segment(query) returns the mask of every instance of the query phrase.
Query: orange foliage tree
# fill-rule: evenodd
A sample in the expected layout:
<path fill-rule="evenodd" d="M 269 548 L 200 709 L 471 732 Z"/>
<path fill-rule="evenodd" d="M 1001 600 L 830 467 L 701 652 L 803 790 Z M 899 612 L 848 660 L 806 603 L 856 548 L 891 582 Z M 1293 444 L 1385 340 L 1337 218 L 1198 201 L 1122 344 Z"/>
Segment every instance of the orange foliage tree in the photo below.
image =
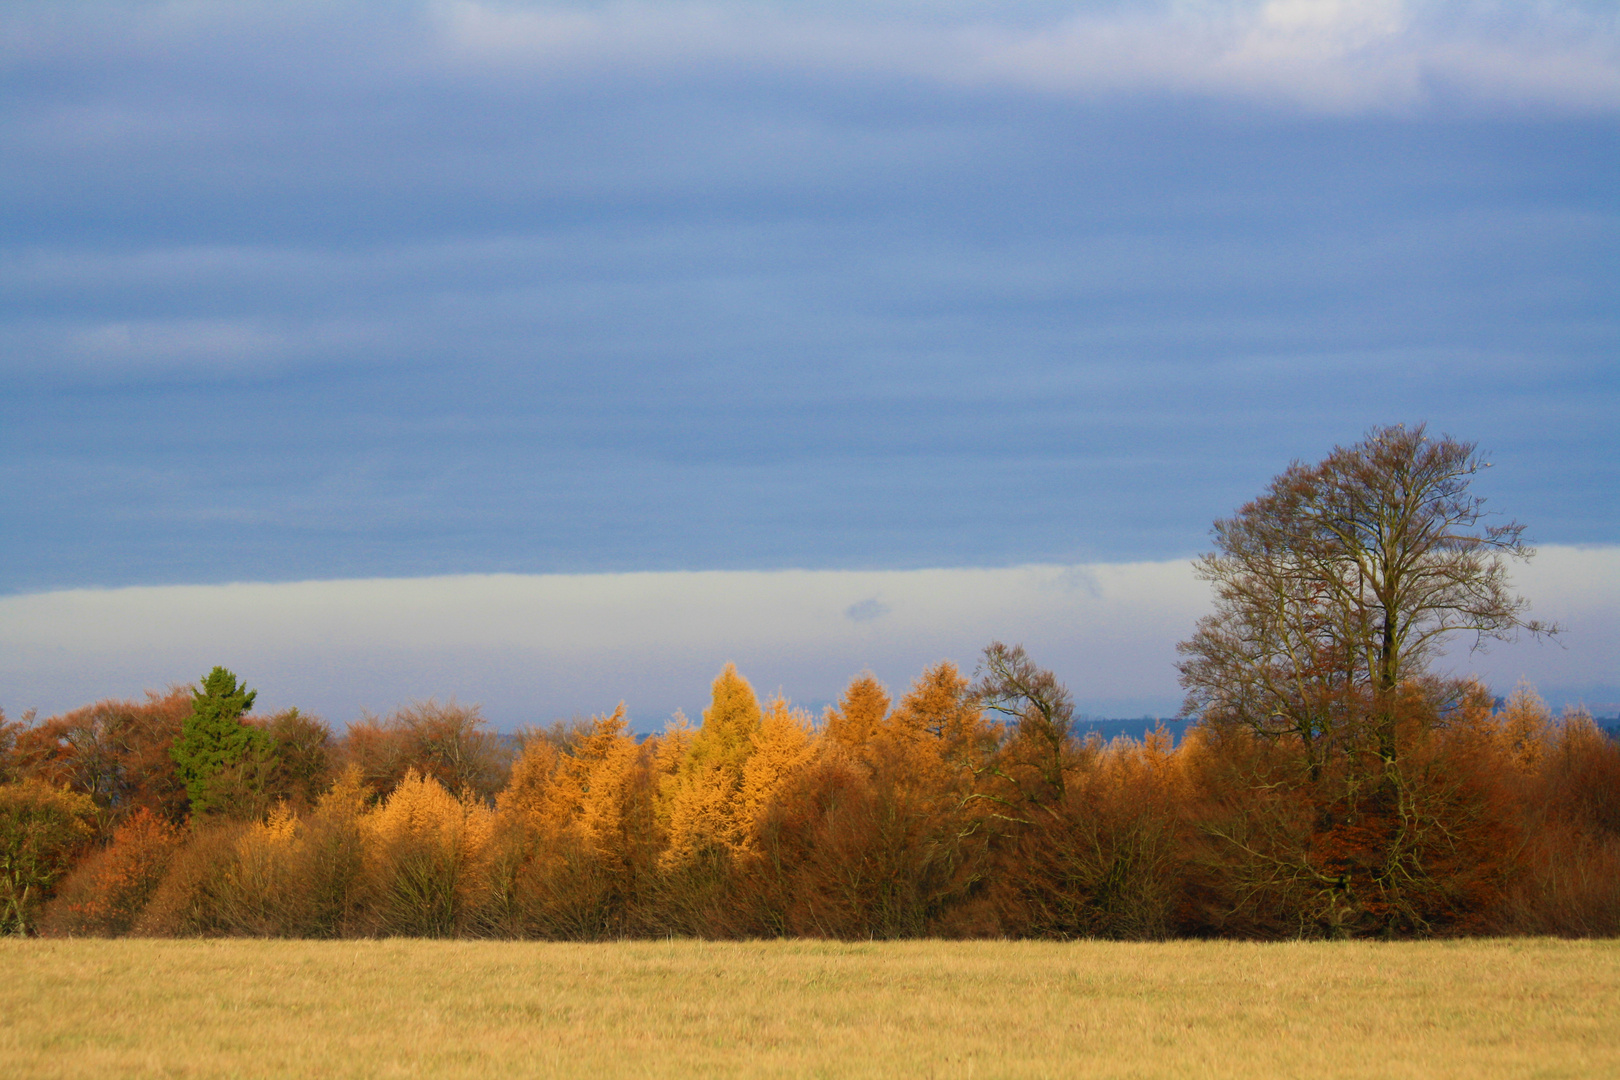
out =
<path fill-rule="evenodd" d="M 512 780 L 495 801 L 503 835 L 503 851 L 496 873 L 496 900 L 490 911 L 491 930 L 508 934 L 591 939 L 628 932 L 655 859 L 652 770 L 648 754 L 628 731 L 623 703 L 611 714 L 594 718 L 566 740 L 532 739 L 512 768 Z"/>
<path fill-rule="evenodd" d="M 184 839 L 180 829 L 143 806 L 127 817 L 113 832 L 110 844 L 88 857 L 63 883 L 60 892 L 42 918 L 42 932 L 52 935 L 116 936 L 130 931 L 161 882 Z"/>
<path fill-rule="evenodd" d="M 392 791 L 410 771 L 431 778 L 451 792 L 469 791 L 481 798 L 492 798 L 506 783 L 511 759 L 506 742 L 493 732 L 477 707 L 431 699 L 399 708 L 384 718 L 368 716 L 349 727 L 344 740 L 332 755 L 333 765 L 354 766 L 373 793 L 380 797 Z"/>
<path fill-rule="evenodd" d="M 185 815 L 186 789 L 168 752 L 191 709 L 190 688 L 174 687 L 163 694 L 148 692 L 145 701 L 105 700 L 25 727 L 13 734 L 13 770 L 19 775 L 66 787 L 92 798 L 104 829 L 109 829 L 141 807 L 175 822 Z"/>

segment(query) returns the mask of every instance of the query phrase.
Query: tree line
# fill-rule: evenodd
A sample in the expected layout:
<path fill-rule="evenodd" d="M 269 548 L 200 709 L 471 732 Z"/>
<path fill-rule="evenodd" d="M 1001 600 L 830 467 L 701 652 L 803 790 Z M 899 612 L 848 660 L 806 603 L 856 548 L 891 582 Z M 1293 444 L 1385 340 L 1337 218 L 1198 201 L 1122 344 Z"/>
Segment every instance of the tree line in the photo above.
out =
<path fill-rule="evenodd" d="M 454 936 L 573 939 L 661 936 L 1256 938 L 1620 933 L 1620 748 L 1578 710 L 1556 718 L 1527 685 L 1502 702 L 1478 681 L 1440 676 L 1432 664 L 1445 640 L 1553 634 L 1511 590 L 1506 563 L 1532 556 L 1516 523 L 1492 524 L 1468 485 L 1484 466 L 1471 445 L 1391 426 L 1313 465 L 1296 463 L 1216 530 L 1199 570 L 1215 589 L 1215 607 L 1180 648 L 1191 728 L 1178 744 L 1164 732 L 1106 742 L 1077 732 L 1071 693 L 1020 647 L 990 643 L 970 675 L 946 660 L 923 671 L 897 699 L 869 673 L 857 676 L 822 717 L 759 695 L 731 664 L 719 673 L 699 725 L 678 717 L 659 735 L 634 737 L 622 707 L 608 714 L 497 735 L 475 709 L 429 700 L 351 725 L 342 735 L 298 710 L 252 715 L 255 694 L 226 669 L 141 702 L 104 701 L 44 721 L 0 722 L 0 925 L 10 932 L 83 935 Z"/>

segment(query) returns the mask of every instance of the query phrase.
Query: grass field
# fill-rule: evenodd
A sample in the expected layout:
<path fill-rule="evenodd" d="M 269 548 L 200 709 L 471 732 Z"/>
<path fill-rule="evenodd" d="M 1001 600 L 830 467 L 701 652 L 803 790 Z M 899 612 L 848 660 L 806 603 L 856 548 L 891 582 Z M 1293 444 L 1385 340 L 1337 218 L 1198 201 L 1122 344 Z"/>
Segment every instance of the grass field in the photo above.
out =
<path fill-rule="evenodd" d="M 11 1077 L 108 1076 L 799 1076 L 1620 1077 L 1620 943 L 1513 940 L 1462 943 L 1338 944 L 933 942 L 844 944 L 815 942 L 561 944 L 385 940 L 363 942 L 0 940 L 0 1075 Z"/>

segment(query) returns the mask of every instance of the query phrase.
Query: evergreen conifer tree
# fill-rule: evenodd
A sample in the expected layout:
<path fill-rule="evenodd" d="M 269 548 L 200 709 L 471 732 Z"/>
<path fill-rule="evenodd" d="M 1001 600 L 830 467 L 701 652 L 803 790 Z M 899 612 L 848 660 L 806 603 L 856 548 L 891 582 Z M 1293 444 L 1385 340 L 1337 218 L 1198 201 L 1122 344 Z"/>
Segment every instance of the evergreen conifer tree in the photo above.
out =
<path fill-rule="evenodd" d="M 223 771 L 269 750 L 269 741 L 264 732 L 241 721 L 241 717 L 253 704 L 257 692 L 238 684 L 235 674 L 217 665 L 203 681 L 200 689 L 194 689 L 192 714 L 184 720 L 180 737 L 169 751 L 186 786 L 193 813 L 206 813 L 215 808 L 211 796 L 211 782 Z"/>

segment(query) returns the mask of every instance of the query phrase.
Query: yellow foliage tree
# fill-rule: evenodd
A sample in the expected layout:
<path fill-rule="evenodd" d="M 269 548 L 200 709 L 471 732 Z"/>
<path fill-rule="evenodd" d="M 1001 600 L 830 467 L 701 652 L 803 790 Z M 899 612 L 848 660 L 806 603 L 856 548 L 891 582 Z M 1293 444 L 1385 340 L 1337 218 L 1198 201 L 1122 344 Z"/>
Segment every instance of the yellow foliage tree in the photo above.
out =
<path fill-rule="evenodd" d="M 437 781 L 411 769 L 385 802 L 360 820 L 368 867 L 378 892 L 379 931 L 424 936 L 445 936 L 455 931 L 482 899 L 488 885 L 488 864 L 496 822 L 493 812 L 470 791 L 457 799 Z"/>
<path fill-rule="evenodd" d="M 623 703 L 611 714 L 595 717 L 577 729 L 561 749 L 553 739 L 533 739 L 513 767 L 511 783 L 496 801 L 505 841 L 497 860 L 492 918 L 503 931 L 563 938 L 598 938 L 623 931 L 623 920 L 635 894 L 635 870 L 651 834 L 643 750 L 629 732 Z"/>
<path fill-rule="evenodd" d="M 272 807 L 266 819 L 249 824 L 236 840 L 236 859 L 226 872 L 219 905 L 222 919 L 233 927 L 257 935 L 269 936 L 282 932 L 287 921 L 287 910 L 298 902 L 296 867 L 301 830 L 299 819 L 286 802 L 279 802 Z"/>
<path fill-rule="evenodd" d="M 550 740 L 534 739 L 527 744 L 513 766 L 509 783 L 496 797 L 497 813 L 504 819 L 521 821 L 525 824 L 535 824 L 566 817 L 566 798 L 554 781 L 563 755 Z"/>
<path fill-rule="evenodd" d="M 882 727 L 889 711 L 890 699 L 886 691 L 869 671 L 854 679 L 846 689 L 837 707 L 828 707 L 825 716 L 824 729 L 828 740 L 847 748 L 854 749 L 865 745 Z"/>
<path fill-rule="evenodd" d="M 475 854 L 487 843 L 493 822 L 488 808 L 475 797 L 456 798 L 439 782 L 412 769 L 388 798 L 364 819 L 363 827 L 371 837 L 384 844 L 411 838 L 442 842 L 446 847 Z"/>
<path fill-rule="evenodd" d="M 938 765 L 971 773 L 996 747 L 996 734 L 969 689 L 969 681 L 951 661 L 941 661 L 919 676 L 892 715 L 885 729 L 892 738 L 911 745 L 926 758 L 936 759 Z"/>
<path fill-rule="evenodd" d="M 623 702 L 610 715 L 595 717 L 571 754 L 562 754 L 549 742 L 537 740 L 529 745 L 513 770 L 512 782 L 496 804 L 502 814 L 525 814 L 541 831 L 574 830 L 598 856 L 615 861 L 626 855 L 626 826 L 635 792 L 639 748 L 629 732 Z"/>
<path fill-rule="evenodd" d="M 1529 772 L 1539 764 L 1552 722 L 1551 712 L 1544 700 L 1527 681 L 1521 680 L 1496 716 L 1497 734 L 1508 757 L 1521 772 Z"/>
<path fill-rule="evenodd" d="M 652 760 L 652 767 L 659 795 L 654 807 L 658 822 L 665 834 L 669 831 L 671 810 L 682 765 L 689 754 L 697 732 L 683 712 L 677 710 L 663 733 L 650 738 L 648 747 Z"/>
<path fill-rule="evenodd" d="M 745 847 L 749 824 L 742 803 L 743 773 L 761 727 L 762 715 L 757 697 L 748 683 L 729 662 L 713 684 L 711 705 L 703 713 L 703 725 L 693 737 L 667 787 L 669 843 L 660 861 L 667 868 L 677 866 L 712 848 L 737 852 Z"/>
<path fill-rule="evenodd" d="M 627 832 L 637 792 L 637 769 L 639 750 L 635 740 L 627 731 L 622 702 L 615 713 L 599 722 L 581 746 L 576 758 L 584 767 L 580 821 L 584 832 L 598 852 L 624 858 L 628 853 L 629 837 Z"/>
<path fill-rule="evenodd" d="M 760 729 L 754 736 L 754 751 L 744 766 L 742 790 L 742 813 L 748 827 L 747 840 L 750 846 L 759 825 L 777 792 L 814 756 L 815 742 L 809 717 L 800 710 L 794 709 L 779 695 L 769 705 L 763 717 Z"/>

